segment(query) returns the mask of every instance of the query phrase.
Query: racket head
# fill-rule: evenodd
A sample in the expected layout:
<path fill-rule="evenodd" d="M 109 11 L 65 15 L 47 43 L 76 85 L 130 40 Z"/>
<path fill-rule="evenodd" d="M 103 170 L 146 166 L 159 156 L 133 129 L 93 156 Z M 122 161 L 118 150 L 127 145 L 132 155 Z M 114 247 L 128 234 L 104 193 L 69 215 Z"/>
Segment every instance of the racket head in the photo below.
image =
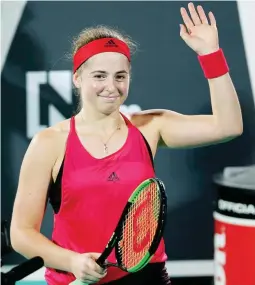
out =
<path fill-rule="evenodd" d="M 116 256 L 119 267 L 128 272 L 137 272 L 147 265 L 156 251 L 162 238 L 166 222 L 167 210 L 167 199 L 163 182 L 157 178 L 150 178 L 141 183 L 132 194 L 128 201 L 128 205 L 120 227 L 116 230 L 117 238 L 115 245 Z"/>

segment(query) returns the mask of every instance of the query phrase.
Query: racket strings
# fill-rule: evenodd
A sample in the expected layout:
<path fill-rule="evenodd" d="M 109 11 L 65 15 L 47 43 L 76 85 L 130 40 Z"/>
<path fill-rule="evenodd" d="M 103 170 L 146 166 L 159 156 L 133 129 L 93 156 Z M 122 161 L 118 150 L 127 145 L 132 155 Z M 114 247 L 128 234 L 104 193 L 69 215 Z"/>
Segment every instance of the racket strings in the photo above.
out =
<path fill-rule="evenodd" d="M 136 200 L 131 207 L 125 221 L 124 225 L 122 229 L 122 238 L 119 243 L 119 251 L 121 258 L 123 266 L 127 268 L 131 268 L 137 265 L 144 257 L 148 251 L 151 245 L 155 235 L 158 223 L 160 212 L 160 196 L 156 183 L 150 183 L 136 198 Z"/>

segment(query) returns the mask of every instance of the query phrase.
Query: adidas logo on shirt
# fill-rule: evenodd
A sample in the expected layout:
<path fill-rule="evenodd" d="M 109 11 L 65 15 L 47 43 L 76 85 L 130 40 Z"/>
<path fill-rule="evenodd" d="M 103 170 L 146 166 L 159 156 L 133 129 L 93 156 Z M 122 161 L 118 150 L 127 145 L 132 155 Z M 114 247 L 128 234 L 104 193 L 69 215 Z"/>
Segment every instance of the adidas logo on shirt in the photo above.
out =
<path fill-rule="evenodd" d="M 107 181 L 113 181 L 111 182 L 118 181 L 119 181 L 119 178 L 115 172 L 112 172 L 108 178 Z"/>

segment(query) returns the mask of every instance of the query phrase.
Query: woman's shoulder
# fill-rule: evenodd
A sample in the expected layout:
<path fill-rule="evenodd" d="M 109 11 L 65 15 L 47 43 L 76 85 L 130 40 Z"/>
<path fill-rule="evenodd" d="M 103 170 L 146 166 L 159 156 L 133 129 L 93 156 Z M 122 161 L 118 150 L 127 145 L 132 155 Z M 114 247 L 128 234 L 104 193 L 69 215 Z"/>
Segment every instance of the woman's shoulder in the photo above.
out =
<path fill-rule="evenodd" d="M 66 140 L 70 129 L 70 118 L 59 122 L 52 126 L 50 126 L 40 131 L 34 135 L 30 144 L 33 146 L 37 147 L 39 151 L 39 149 L 43 150 L 47 150 L 47 152 L 52 152 L 56 151 L 60 148 L 65 145 Z"/>
<path fill-rule="evenodd" d="M 151 109 L 149 110 L 144 110 L 137 112 L 128 114 L 128 118 L 131 122 L 134 125 L 138 128 L 153 127 L 153 126 L 163 114 L 165 110 L 157 109 Z"/>

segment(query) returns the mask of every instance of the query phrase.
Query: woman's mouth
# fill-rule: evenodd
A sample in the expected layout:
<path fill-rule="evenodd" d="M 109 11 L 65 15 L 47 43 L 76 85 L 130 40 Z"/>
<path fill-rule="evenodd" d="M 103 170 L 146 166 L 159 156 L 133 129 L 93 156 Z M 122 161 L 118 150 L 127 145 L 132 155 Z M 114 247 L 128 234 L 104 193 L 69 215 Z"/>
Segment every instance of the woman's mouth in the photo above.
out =
<path fill-rule="evenodd" d="M 99 97 L 101 97 L 104 101 L 108 102 L 112 102 L 116 101 L 119 97 L 119 95 L 117 96 L 105 96 L 99 95 Z"/>

